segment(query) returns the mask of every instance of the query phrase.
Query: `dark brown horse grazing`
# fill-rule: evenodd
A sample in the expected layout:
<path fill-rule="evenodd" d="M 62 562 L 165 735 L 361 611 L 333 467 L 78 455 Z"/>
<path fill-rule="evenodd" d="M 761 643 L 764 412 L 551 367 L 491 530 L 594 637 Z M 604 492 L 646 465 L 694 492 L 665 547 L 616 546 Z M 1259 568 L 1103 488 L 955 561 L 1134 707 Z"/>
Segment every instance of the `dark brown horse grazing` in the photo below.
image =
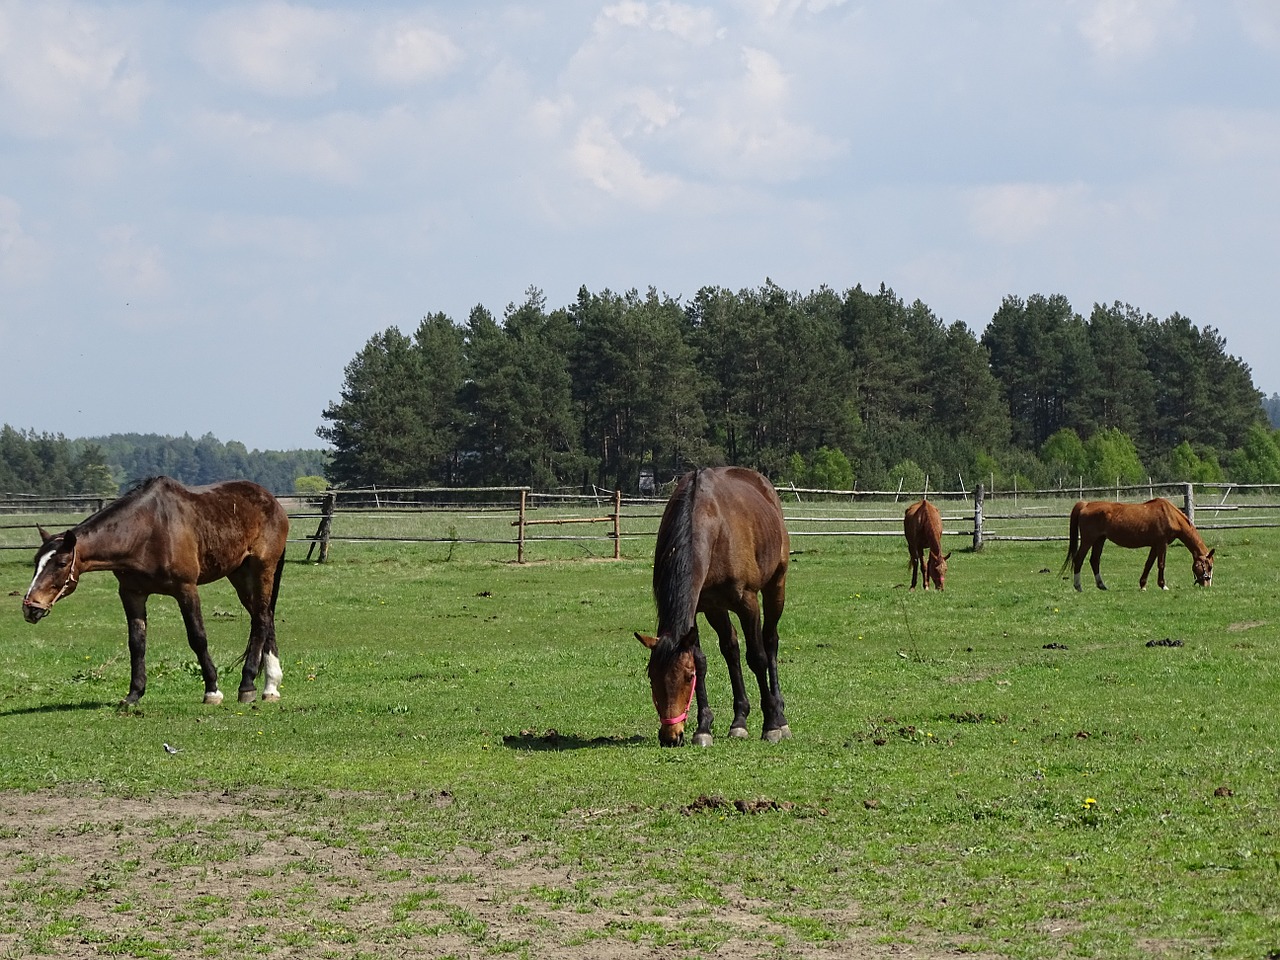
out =
<path fill-rule="evenodd" d="M 1156 498 L 1139 504 L 1100 501 L 1076 503 L 1070 517 L 1068 554 L 1061 571 L 1073 564 L 1075 590 L 1082 591 L 1080 574 L 1086 554 L 1090 554 L 1090 561 L 1098 589 L 1106 589 L 1100 574 L 1100 558 L 1104 544 L 1108 539 L 1125 548 L 1149 547 L 1150 551 L 1139 582 L 1141 589 L 1145 589 L 1152 564 L 1158 562 L 1158 586 L 1166 590 L 1165 573 L 1166 547 L 1175 540 L 1181 541 L 1191 551 L 1195 585 L 1207 586 L 1211 584 L 1214 554 L 1182 511 L 1166 499 Z"/>
<path fill-rule="evenodd" d="M 908 507 L 904 516 L 904 532 L 910 556 L 911 578 L 910 590 L 916 589 L 918 573 L 923 576 L 923 589 L 928 590 L 931 580 L 938 591 L 944 590 L 944 582 L 950 553 L 943 555 L 941 549 L 942 521 L 938 511 L 928 500 L 921 500 Z"/>
<path fill-rule="evenodd" d="M 146 604 L 150 594 L 174 596 L 181 610 L 190 646 L 198 658 L 205 684 L 205 703 L 222 703 L 215 666 L 209 654 L 197 586 L 226 577 L 252 619 L 239 692 L 240 702 L 251 702 L 256 697 L 255 680 L 261 665 L 265 673 L 263 700 L 276 700 L 282 675 L 274 628 L 274 612 L 280 584 L 289 524 L 285 511 L 273 495 L 254 482 L 234 481 L 189 488 L 167 477 L 150 478 L 71 529 L 54 536 L 40 529 L 44 542 L 35 555 L 35 576 L 21 604 L 26 621 L 34 624 L 46 616 L 56 602 L 74 591 L 81 574 L 102 570 L 115 572 L 127 623 L 132 676 L 125 704 L 135 704 L 145 693 Z"/>
<path fill-rule="evenodd" d="M 693 743 L 709 747 L 713 717 L 706 691 L 707 662 L 699 643 L 696 615 L 701 612 L 716 632 L 733 688 L 734 718 L 729 731 L 730 737 L 747 737 L 746 721 L 750 708 L 740 662 L 739 645 L 729 614 L 736 613 L 746 642 L 746 659 L 759 684 L 764 739 L 775 742 L 791 736 L 778 679 L 778 623 L 784 609 L 789 539 L 776 491 L 764 477 L 752 470 L 736 467 L 698 469 L 681 477 L 660 521 L 653 574 L 653 590 L 658 612 L 657 637 L 634 634 L 650 651 L 648 670 L 654 703 L 660 719 L 659 741 L 666 746 L 682 744 L 686 718 L 697 694 L 697 726 Z M 758 595 L 763 599 L 763 627 Z"/>

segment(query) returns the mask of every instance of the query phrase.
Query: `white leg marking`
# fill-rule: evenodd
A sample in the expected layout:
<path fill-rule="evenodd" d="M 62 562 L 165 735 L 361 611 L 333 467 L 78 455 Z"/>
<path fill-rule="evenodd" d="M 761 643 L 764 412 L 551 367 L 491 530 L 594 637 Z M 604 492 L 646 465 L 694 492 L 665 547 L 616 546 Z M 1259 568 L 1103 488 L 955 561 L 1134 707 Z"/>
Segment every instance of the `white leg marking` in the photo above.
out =
<path fill-rule="evenodd" d="M 278 688 L 283 678 L 283 673 L 279 658 L 267 652 L 264 656 L 264 664 L 265 680 L 263 694 L 263 700 L 277 700 L 281 697 Z"/>
<path fill-rule="evenodd" d="M 222 703 L 224 698 L 222 692 L 218 690 L 211 692 L 207 692 L 204 697 L 204 704 L 217 705 Z"/>

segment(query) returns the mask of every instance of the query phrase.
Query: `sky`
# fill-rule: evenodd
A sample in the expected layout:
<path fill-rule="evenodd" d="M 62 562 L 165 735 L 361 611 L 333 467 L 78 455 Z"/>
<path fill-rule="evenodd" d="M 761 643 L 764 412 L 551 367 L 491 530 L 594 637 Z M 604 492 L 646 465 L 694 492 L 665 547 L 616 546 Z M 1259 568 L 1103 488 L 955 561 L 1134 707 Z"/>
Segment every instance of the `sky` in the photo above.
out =
<path fill-rule="evenodd" d="M 767 280 L 794 292 L 887 287 L 980 334 L 1005 297 L 1064 294 L 1080 315 L 1117 300 L 1163 320 L 1175 312 L 1219 332 L 1267 397 L 1280 390 L 1274 309 L 1280 298 L 1280 2 L 1272 0 L 737 0 L 722 3 L 559 0 L 375 3 L 0 0 L 0 424 L 73 438 L 127 432 L 218 437 L 257 449 L 317 448 L 324 409 L 340 398 L 345 368 L 372 336 L 440 311 L 462 324 L 477 304 L 498 316 L 536 287 L 554 310 L 588 291 L 649 289 L 688 300 L 703 286 L 756 290 Z"/>

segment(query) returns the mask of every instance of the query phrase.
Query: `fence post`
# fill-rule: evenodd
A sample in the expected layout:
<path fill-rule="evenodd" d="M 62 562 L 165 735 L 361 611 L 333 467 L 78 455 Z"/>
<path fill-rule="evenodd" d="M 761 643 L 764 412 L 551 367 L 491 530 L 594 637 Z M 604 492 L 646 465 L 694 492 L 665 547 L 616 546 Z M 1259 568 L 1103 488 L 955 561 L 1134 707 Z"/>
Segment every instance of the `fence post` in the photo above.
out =
<path fill-rule="evenodd" d="M 322 504 L 322 517 L 312 542 L 308 549 L 307 560 L 311 558 L 312 552 L 319 542 L 319 551 L 318 562 L 323 563 L 327 561 L 331 532 L 332 520 L 336 507 L 336 494 L 333 490 L 325 494 Z"/>
<path fill-rule="evenodd" d="M 520 492 L 518 526 L 518 548 L 517 563 L 524 563 L 525 536 L 526 530 L 526 513 L 527 491 L 521 488 Z"/>
<path fill-rule="evenodd" d="M 974 498 L 974 513 L 973 550 L 976 552 L 981 550 L 983 545 L 983 506 L 985 494 L 984 485 L 980 482 L 975 489 Z"/>
<path fill-rule="evenodd" d="M 1189 482 L 1184 484 L 1184 512 L 1189 522 L 1194 526 L 1195 520 L 1195 511 L 1194 488 L 1193 483 Z"/>
<path fill-rule="evenodd" d="M 621 501 L 622 495 L 620 489 L 616 489 L 614 495 L 614 512 L 613 516 L 614 526 L 614 559 L 618 561 L 621 557 L 620 551 L 621 535 Z"/>

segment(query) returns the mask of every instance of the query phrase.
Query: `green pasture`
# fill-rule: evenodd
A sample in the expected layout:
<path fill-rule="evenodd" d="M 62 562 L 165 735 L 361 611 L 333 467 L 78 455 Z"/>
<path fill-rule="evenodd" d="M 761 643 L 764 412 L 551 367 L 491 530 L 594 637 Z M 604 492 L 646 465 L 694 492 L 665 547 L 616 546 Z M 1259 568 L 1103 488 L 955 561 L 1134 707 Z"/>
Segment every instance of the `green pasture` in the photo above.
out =
<path fill-rule="evenodd" d="M 205 619 L 228 701 L 208 708 L 174 602 L 151 599 L 148 694 L 135 710 L 117 707 L 129 681 L 124 625 L 113 576 L 93 573 L 38 626 L 23 623 L 18 603 L 32 573 L 28 553 L 0 551 L 0 791 L 127 799 L 226 793 L 278 814 L 263 829 L 279 840 L 297 835 L 422 886 L 381 939 L 342 948 L 325 937 L 343 910 L 305 884 L 287 883 L 311 919 L 302 948 L 266 933 L 253 946 L 260 955 L 395 956 L 407 945 L 421 955 L 566 955 L 590 941 L 674 957 L 943 956 L 961 953 L 995 957 L 1280 957 L 1280 709 L 1280 532 L 1225 530 L 1205 534 L 1218 553 L 1213 588 L 1193 589 L 1186 550 L 1170 548 L 1168 592 L 1136 589 L 1145 553 L 1108 546 L 1102 562 L 1110 590 L 1075 593 L 1060 575 L 1063 543 L 995 542 L 976 555 L 957 537 L 945 594 L 907 591 L 906 547 L 897 538 L 796 537 L 782 635 L 781 678 L 794 739 L 780 744 L 727 740 L 728 684 L 712 631 L 702 625 L 718 738 L 710 749 L 660 749 L 637 631 L 653 629 L 650 545 L 627 546 L 619 563 L 606 543 L 563 541 L 517 566 L 510 552 L 439 544 L 335 544 L 328 565 L 302 563 L 305 545 L 292 545 L 277 616 L 285 679 L 279 704 L 232 703 L 248 622 L 226 583 L 203 588 Z M 161 940 L 110 939 L 109 923 L 75 913 L 100 892 L 60 881 L 59 865 L 32 858 L 0 890 L 0 956 L 36 956 L 105 936 L 123 956 L 186 956 Z M 512 939 L 481 920 L 431 905 L 432 871 L 462 851 L 563 870 L 565 880 L 512 892 L 511 909 L 552 916 L 537 936 Z M 154 824 L 166 851 L 199 844 L 234 864 L 238 851 L 219 848 L 216 823 Z M 0 820 L 0 841 L 23 837 L 23 824 Z"/>

